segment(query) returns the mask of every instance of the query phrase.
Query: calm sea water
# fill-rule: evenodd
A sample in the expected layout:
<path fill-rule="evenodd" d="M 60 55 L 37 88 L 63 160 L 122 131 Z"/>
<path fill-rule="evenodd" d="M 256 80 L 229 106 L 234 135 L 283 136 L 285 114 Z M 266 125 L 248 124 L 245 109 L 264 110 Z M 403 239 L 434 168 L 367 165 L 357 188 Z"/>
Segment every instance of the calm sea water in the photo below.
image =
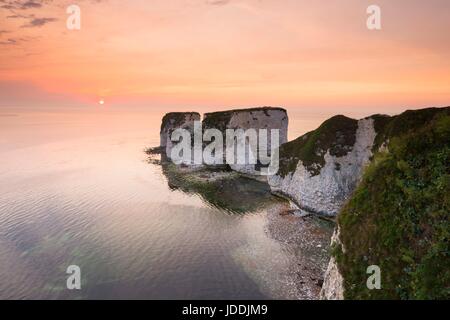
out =
<path fill-rule="evenodd" d="M 244 189 L 236 190 L 248 205 L 247 197 L 260 196 L 264 201 L 233 210 L 234 206 L 218 205 L 200 193 L 175 187 L 159 165 L 148 163 L 144 148 L 158 145 L 160 113 L 47 113 L 3 112 L 0 118 L 0 299 L 88 299 L 131 298 L 154 299 L 228 299 L 292 298 L 283 281 L 283 272 L 290 264 L 295 250 L 272 238 L 266 230 L 268 211 L 284 204 L 273 198 L 264 187 L 247 182 L 240 184 Z M 81 268 L 82 290 L 66 290 L 66 268 L 73 264 Z M 304 132 L 313 129 L 322 119 L 305 121 Z"/>

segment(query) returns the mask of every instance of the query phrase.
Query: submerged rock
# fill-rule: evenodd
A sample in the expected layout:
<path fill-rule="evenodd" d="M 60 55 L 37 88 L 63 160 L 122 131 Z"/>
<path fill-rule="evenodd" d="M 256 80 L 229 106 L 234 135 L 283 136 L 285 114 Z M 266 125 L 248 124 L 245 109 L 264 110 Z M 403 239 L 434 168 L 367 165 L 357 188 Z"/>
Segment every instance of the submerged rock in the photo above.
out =
<path fill-rule="evenodd" d="M 219 168 L 197 168 L 177 166 L 170 162 L 162 161 L 162 172 L 167 180 L 170 189 L 183 191 L 188 194 L 195 194 L 200 196 L 209 205 L 219 208 L 231 213 L 242 213 L 253 212 L 265 207 L 270 203 L 281 202 L 287 202 L 272 195 L 267 182 L 262 182 L 243 176 L 236 172 L 228 170 L 223 170 Z"/>

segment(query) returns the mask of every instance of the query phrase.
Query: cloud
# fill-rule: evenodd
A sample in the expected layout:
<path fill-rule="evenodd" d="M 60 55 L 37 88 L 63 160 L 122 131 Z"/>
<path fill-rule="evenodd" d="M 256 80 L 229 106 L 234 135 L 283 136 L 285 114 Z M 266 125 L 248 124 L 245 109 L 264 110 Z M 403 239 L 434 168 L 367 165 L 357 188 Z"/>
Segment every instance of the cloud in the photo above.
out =
<path fill-rule="evenodd" d="M 9 38 L 5 41 L 0 41 L 0 45 L 17 45 L 18 43 L 18 41 L 17 40 L 12 38 Z"/>
<path fill-rule="evenodd" d="M 13 10 L 16 9 L 14 6 L 7 4 L 5 5 L 0 6 L 0 8 L 9 10 Z"/>
<path fill-rule="evenodd" d="M 42 3 L 40 3 L 32 1 L 27 1 L 21 5 L 21 9 L 38 8 L 42 7 Z"/>
<path fill-rule="evenodd" d="M 65 5 L 52 0 L 0 0 L 0 9 L 4 9 L 9 11 L 14 15 L 10 18 L 23 18 L 23 16 L 16 11 L 22 11 L 30 9 L 41 9 L 47 6 L 55 6 L 60 7 Z M 78 2 L 85 1 L 92 3 L 101 3 L 107 0 L 78 0 Z M 211 0 L 214 1 L 219 1 L 217 0 Z"/>
<path fill-rule="evenodd" d="M 231 1 L 229 0 L 206 0 L 206 4 L 211 5 L 220 6 L 228 4 Z"/>
<path fill-rule="evenodd" d="M 28 28 L 39 27 L 43 26 L 48 23 L 57 21 L 59 19 L 53 18 L 49 18 L 43 17 L 45 18 L 34 18 L 24 25 L 22 25 L 22 28 Z"/>
<path fill-rule="evenodd" d="M 26 15 L 20 14 L 12 14 L 14 15 L 10 15 L 6 16 L 6 18 L 11 19 L 16 19 L 20 18 L 25 19 L 30 19 L 35 17 L 35 15 L 33 14 Z"/>
<path fill-rule="evenodd" d="M 0 8 L 6 9 L 9 10 L 23 10 L 40 8 L 44 5 L 42 4 L 46 1 L 30 0 L 23 1 L 17 0 L 12 1 L 2 0 L 4 1 L 0 1 L 0 2 L 5 4 L 0 6 Z"/>
<path fill-rule="evenodd" d="M 0 45 L 19 45 L 22 43 L 31 41 L 36 39 L 39 37 L 33 37 L 27 36 L 29 37 L 17 37 L 15 38 L 11 37 L 6 39 L 6 41 L 0 41 Z"/>

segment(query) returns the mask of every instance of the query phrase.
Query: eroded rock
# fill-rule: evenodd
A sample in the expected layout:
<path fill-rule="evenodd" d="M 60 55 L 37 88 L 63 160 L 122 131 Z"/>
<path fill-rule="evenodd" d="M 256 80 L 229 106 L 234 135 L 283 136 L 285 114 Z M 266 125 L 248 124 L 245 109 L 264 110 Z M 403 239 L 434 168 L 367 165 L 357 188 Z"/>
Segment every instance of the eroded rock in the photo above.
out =
<path fill-rule="evenodd" d="M 326 123 L 318 129 L 282 146 L 280 152 L 280 172 L 276 175 L 270 176 L 268 180 L 273 191 L 286 195 L 297 203 L 301 209 L 328 216 L 335 216 L 356 187 L 364 168 L 368 163 L 372 154 L 372 149 L 376 135 L 372 118 L 363 119 L 359 121 L 343 117 L 343 118 L 331 118 L 332 122 Z"/>
<path fill-rule="evenodd" d="M 170 156 L 171 151 L 173 144 L 170 138 L 173 131 L 179 128 L 185 129 L 189 131 L 193 134 L 195 121 L 200 121 L 200 114 L 196 112 L 171 112 L 173 113 L 168 113 L 163 117 L 160 132 L 160 146 L 165 152 L 166 155 Z"/>

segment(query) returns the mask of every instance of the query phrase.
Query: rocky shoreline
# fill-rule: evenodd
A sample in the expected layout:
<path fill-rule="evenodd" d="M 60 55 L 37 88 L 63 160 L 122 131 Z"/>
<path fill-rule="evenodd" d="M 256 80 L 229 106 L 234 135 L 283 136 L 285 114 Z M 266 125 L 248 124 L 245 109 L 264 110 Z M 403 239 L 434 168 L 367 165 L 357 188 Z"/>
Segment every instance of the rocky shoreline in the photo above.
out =
<path fill-rule="evenodd" d="M 269 211 L 267 216 L 268 220 L 266 227 L 268 234 L 274 239 L 283 244 L 292 254 L 292 260 L 288 268 L 287 272 L 295 287 L 296 292 L 295 299 L 304 300 L 316 300 L 320 298 L 320 293 L 324 280 L 324 276 L 328 263 L 330 257 L 329 252 L 330 238 L 334 227 L 334 223 L 323 220 L 315 216 L 300 217 L 291 212 L 285 215 L 283 211 Z"/>

